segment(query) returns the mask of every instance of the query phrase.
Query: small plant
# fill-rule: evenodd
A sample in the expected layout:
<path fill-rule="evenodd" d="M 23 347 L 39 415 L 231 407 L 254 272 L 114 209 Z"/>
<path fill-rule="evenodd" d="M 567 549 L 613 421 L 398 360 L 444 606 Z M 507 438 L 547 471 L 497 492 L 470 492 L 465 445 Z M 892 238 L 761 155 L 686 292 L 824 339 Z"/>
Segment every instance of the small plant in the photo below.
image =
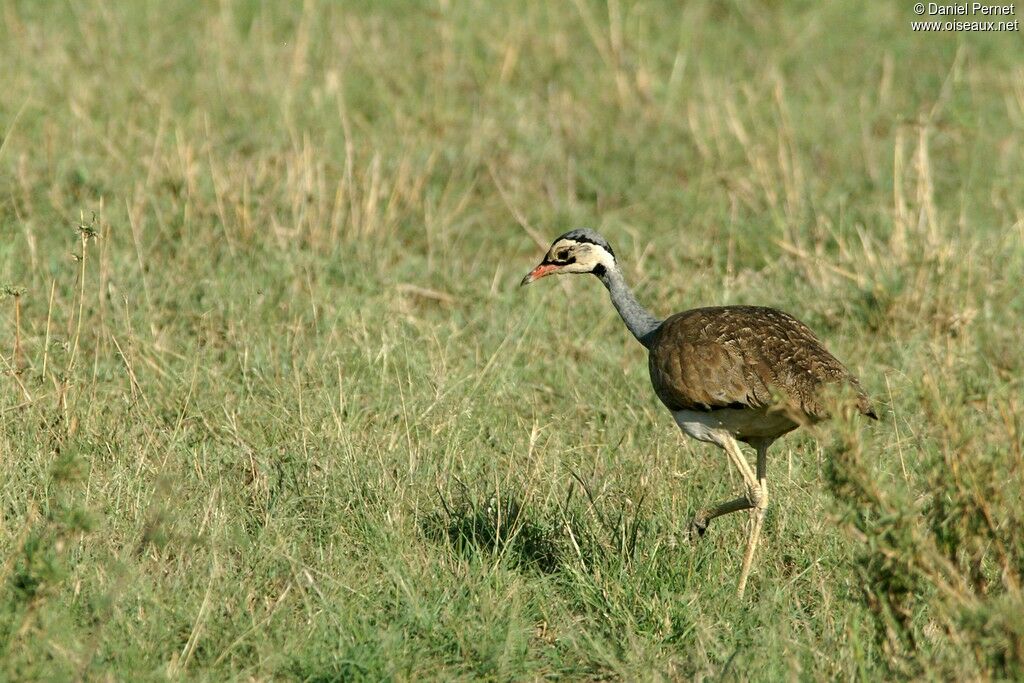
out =
<path fill-rule="evenodd" d="M 0 659 L 9 668 L 0 668 L 0 675 L 21 671 L 30 662 L 24 657 L 30 650 L 22 645 L 39 630 L 46 627 L 52 602 L 66 589 L 65 582 L 72 573 L 75 555 L 74 546 L 95 528 L 94 516 L 78 502 L 79 485 L 85 476 L 85 462 L 75 455 L 61 451 L 55 455 L 44 489 L 52 492 L 44 500 L 32 505 L 24 521 L 20 542 L 0 568 Z"/>
<path fill-rule="evenodd" d="M 473 496 L 464 485 L 456 500 L 449 502 L 441 491 L 437 493 L 442 510 L 429 516 L 424 524 L 424 531 L 428 538 L 447 541 L 456 552 L 465 555 L 482 552 L 498 557 L 507 557 L 517 566 L 534 567 L 543 572 L 556 571 L 565 560 L 566 542 L 565 533 L 559 529 L 559 520 L 549 511 L 537 510 L 518 490 L 494 492 L 480 496 Z"/>
<path fill-rule="evenodd" d="M 73 255 L 80 265 L 79 278 L 79 292 L 76 329 L 70 357 L 66 373 L 70 374 L 77 357 L 82 328 L 84 309 L 86 278 L 86 266 L 88 241 L 98 238 L 97 219 L 94 212 L 89 222 L 80 222 L 76 228 L 80 239 L 80 253 Z"/>
<path fill-rule="evenodd" d="M 831 452 L 829 478 L 847 527 L 862 544 L 857 566 L 864 598 L 874 618 L 879 643 L 887 653 L 894 674 L 921 676 L 939 664 L 950 677 L 961 677 L 966 667 L 976 675 L 993 675 L 998 679 L 1019 680 L 1024 676 L 1024 522 L 1019 496 L 1021 471 L 1010 467 L 1000 452 L 990 452 L 981 457 L 963 458 L 957 450 L 947 446 L 925 471 L 927 493 L 913 500 L 908 489 L 895 484 L 885 485 L 870 469 L 859 443 L 846 439 Z M 939 635 L 957 654 L 940 657 L 928 647 Z"/>
<path fill-rule="evenodd" d="M 21 326 L 21 300 L 27 291 L 26 287 L 9 284 L 5 284 L 0 289 L 0 298 L 13 298 L 15 335 L 12 357 L 12 369 L 15 374 L 20 373 L 23 368 L 22 337 Z"/>
<path fill-rule="evenodd" d="M 564 500 L 560 505 L 540 506 L 520 490 L 515 488 L 474 495 L 464 484 L 453 502 L 438 491 L 441 511 L 428 517 L 423 529 L 429 538 L 448 541 L 460 554 L 484 552 L 500 557 L 509 557 L 516 566 L 535 567 L 545 573 L 553 572 L 572 564 L 586 571 L 609 561 L 628 563 L 634 558 L 642 522 L 639 512 L 643 501 L 629 514 L 624 507 L 615 511 L 598 504 L 588 484 L 574 472 Z M 575 495 L 577 490 L 583 490 L 584 497 Z"/>

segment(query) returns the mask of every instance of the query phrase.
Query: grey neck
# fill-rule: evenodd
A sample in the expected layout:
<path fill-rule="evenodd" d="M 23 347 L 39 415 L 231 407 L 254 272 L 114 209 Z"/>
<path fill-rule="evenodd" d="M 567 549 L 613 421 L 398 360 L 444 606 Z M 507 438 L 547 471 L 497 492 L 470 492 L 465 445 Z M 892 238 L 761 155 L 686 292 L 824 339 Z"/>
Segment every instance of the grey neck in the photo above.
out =
<path fill-rule="evenodd" d="M 598 276 L 609 292 L 612 302 L 629 330 L 640 343 L 649 348 L 652 341 L 653 334 L 663 322 L 657 318 L 639 303 L 617 268 L 607 269 Z"/>

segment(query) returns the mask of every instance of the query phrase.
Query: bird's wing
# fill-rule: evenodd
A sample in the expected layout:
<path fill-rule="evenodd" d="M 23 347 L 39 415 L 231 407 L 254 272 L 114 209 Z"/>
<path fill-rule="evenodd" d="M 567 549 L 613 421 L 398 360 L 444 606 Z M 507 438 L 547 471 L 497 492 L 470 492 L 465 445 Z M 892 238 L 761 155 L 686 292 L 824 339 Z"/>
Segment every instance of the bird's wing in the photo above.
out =
<path fill-rule="evenodd" d="M 870 407 L 857 381 L 836 358 L 827 351 L 809 328 L 787 314 L 770 308 L 736 306 L 696 309 L 672 316 L 662 324 L 649 356 L 651 379 L 659 398 L 672 410 L 711 410 L 728 407 L 768 408 L 783 399 L 785 403 L 812 418 L 827 417 L 822 391 L 825 385 L 849 383 L 861 399 L 861 411 L 870 414 Z"/>
<path fill-rule="evenodd" d="M 695 309 L 672 317 L 665 321 L 659 329 L 657 338 L 650 351 L 649 362 L 652 382 L 659 397 L 670 410 L 709 410 L 728 407 L 767 407 L 771 400 L 771 389 L 758 378 L 762 373 L 750 365 L 738 336 L 723 328 L 719 313 L 713 309 Z"/>

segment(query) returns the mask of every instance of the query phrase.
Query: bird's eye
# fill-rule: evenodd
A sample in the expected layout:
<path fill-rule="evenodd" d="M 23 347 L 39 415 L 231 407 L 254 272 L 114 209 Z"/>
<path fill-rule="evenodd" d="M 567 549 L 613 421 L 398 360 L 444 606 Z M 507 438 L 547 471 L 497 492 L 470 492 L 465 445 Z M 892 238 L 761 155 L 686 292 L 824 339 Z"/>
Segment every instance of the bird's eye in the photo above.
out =
<path fill-rule="evenodd" d="M 568 259 L 568 254 L 569 254 L 568 250 L 561 250 L 556 255 L 556 259 L 560 261 L 564 261 Z"/>

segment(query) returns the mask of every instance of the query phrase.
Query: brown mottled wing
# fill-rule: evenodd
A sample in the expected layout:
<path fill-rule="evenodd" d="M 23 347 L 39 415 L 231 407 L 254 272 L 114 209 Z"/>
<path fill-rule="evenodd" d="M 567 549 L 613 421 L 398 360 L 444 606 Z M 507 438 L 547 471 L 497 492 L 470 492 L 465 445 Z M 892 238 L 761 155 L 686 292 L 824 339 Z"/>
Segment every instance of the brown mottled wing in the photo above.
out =
<path fill-rule="evenodd" d="M 807 326 L 785 313 L 771 308 L 744 306 L 697 308 L 672 316 L 662 324 L 650 349 L 649 363 L 652 382 L 659 398 L 671 410 L 710 410 L 727 407 L 765 408 L 773 405 L 775 395 L 788 396 L 789 403 L 812 419 L 828 417 L 821 392 L 828 384 L 849 384 L 858 394 L 860 412 L 873 417 L 873 412 L 855 377 L 825 349 Z"/>

